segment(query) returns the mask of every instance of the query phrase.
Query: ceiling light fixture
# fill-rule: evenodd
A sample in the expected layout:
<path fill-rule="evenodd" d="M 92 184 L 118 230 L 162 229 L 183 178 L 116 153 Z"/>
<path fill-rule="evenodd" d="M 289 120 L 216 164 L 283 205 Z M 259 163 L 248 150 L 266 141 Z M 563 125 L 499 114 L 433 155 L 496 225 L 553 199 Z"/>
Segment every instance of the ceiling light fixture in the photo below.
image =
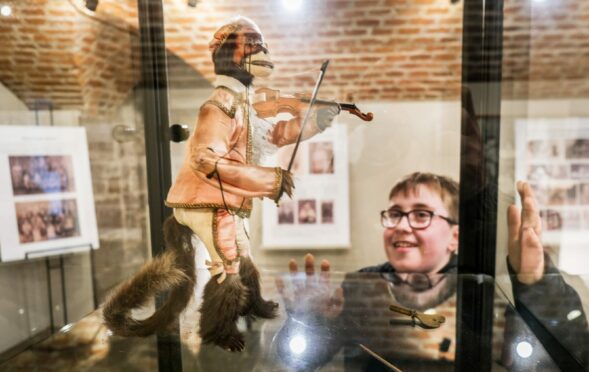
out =
<path fill-rule="evenodd" d="M 0 8 L 0 14 L 3 16 L 8 17 L 12 14 L 12 10 L 10 6 L 8 5 L 2 5 Z"/>
<path fill-rule="evenodd" d="M 187 5 L 191 7 L 196 7 L 198 3 L 198 0 L 188 0 L 188 1 Z"/>
<path fill-rule="evenodd" d="M 304 1 L 300 0 L 282 0 L 282 3 L 283 7 L 290 11 L 296 11 L 301 8 L 302 2 Z"/>

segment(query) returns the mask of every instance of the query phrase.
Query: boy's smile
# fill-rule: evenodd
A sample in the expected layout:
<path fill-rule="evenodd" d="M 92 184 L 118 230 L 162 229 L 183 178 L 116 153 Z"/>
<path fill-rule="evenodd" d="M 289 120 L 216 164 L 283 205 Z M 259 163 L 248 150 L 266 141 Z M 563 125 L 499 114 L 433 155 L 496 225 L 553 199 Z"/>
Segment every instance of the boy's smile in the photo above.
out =
<path fill-rule="evenodd" d="M 385 228 L 383 235 L 385 251 L 388 259 L 392 266 L 399 272 L 410 272 L 435 273 L 445 266 L 450 259 L 452 253 L 458 249 L 458 226 L 451 225 L 443 219 L 435 216 L 431 220 L 431 225 L 424 229 L 412 229 L 406 217 L 403 217 L 394 228 Z M 406 193 L 401 192 L 392 197 L 389 207 L 405 212 L 417 209 L 428 210 L 442 216 L 448 216 L 448 211 L 438 192 L 431 190 L 427 185 L 420 185 Z"/>

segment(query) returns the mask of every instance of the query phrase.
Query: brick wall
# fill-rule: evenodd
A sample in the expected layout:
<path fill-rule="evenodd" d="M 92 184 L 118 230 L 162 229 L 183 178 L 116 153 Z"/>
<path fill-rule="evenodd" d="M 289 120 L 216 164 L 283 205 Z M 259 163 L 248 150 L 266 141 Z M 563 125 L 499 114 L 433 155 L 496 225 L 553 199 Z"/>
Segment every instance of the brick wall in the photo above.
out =
<path fill-rule="evenodd" d="M 137 35 L 129 31 L 129 27 L 125 21 L 106 14 L 100 16 L 100 21 L 93 19 L 78 11 L 66 0 L 50 1 L 44 0 L 7 2 L 12 8 L 13 16 L 0 18 L 0 80 L 24 102 L 31 107 L 37 99 L 47 100 L 53 103 L 55 109 L 80 109 L 85 117 L 106 117 L 113 114 L 126 98 L 138 79 L 139 66 L 136 57 Z"/>
<path fill-rule="evenodd" d="M 300 13 L 286 13 L 280 2 L 227 0 L 223 1 L 201 0 L 196 8 L 187 7 L 184 1 L 164 0 L 167 48 L 208 80 L 214 78 L 207 45 L 212 33 L 220 23 L 238 13 L 254 18 L 263 30 L 277 66 L 277 72 L 268 84 L 289 92 L 310 90 L 320 62 L 328 57 L 332 60 L 322 95 L 355 100 L 392 100 L 457 99 L 461 75 L 462 3 L 453 4 L 448 0 L 327 0 L 319 2 L 306 2 Z M 107 115 L 119 106 L 138 79 L 137 48 L 137 12 L 135 0 L 100 0 L 97 12 L 89 16 L 75 10 L 68 0 L 13 2 L 13 16 L 0 19 L 0 80 L 28 104 L 38 97 L 50 99 L 60 108 L 82 108 L 86 115 Z M 589 3 L 578 0 L 536 2 L 507 0 L 505 4 L 505 26 L 503 75 L 505 98 L 561 98 L 584 97 L 589 94 L 588 74 L 589 70 Z M 81 8 L 81 2 L 70 0 Z"/>
<path fill-rule="evenodd" d="M 166 2 L 167 47 L 197 69 L 201 74 L 210 79 L 213 75 L 207 44 L 217 26 L 235 14 L 250 16 L 258 23 L 264 34 L 276 64 L 276 72 L 268 85 L 292 92 L 311 89 L 321 62 L 325 59 L 331 59 L 331 65 L 322 89 L 323 95 L 356 100 L 371 100 L 448 99 L 457 97 L 460 78 L 461 22 L 462 6 L 452 6 L 445 0 L 395 1 L 351 1 L 329 0 L 309 3 L 303 14 L 286 14 L 279 2 L 249 1 L 201 2 L 196 9 L 187 9 L 177 2 Z"/>
<path fill-rule="evenodd" d="M 134 140 L 118 143 L 110 135 L 111 125 L 85 119 L 84 124 L 87 129 L 88 140 L 95 205 L 100 242 L 100 249 L 95 252 L 95 275 L 98 299 L 102 300 L 108 291 L 124 279 L 134 274 L 150 255 L 149 236 L 147 221 L 147 196 L 145 150 L 140 129 Z M 125 116 L 119 112 L 114 117 L 116 121 L 124 122 Z M 132 122 L 128 121 L 124 124 L 132 126 Z M 126 102 L 127 107 L 133 102 Z"/>
<path fill-rule="evenodd" d="M 505 99 L 584 98 L 589 97 L 589 2 L 577 0 L 569 0 L 537 2 L 508 0 L 505 5 L 504 35 L 503 94 Z"/>

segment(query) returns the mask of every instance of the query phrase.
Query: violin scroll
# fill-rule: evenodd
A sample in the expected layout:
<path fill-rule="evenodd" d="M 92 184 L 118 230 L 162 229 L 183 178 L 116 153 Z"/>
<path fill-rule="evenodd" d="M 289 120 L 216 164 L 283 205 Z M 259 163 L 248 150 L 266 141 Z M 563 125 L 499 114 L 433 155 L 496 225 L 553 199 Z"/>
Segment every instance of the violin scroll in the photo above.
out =
<path fill-rule="evenodd" d="M 339 105 L 342 110 L 346 110 L 347 111 L 351 114 L 358 116 L 361 119 L 365 121 L 372 121 L 373 119 L 373 113 L 369 112 L 367 113 L 363 113 L 355 104 L 341 103 Z"/>

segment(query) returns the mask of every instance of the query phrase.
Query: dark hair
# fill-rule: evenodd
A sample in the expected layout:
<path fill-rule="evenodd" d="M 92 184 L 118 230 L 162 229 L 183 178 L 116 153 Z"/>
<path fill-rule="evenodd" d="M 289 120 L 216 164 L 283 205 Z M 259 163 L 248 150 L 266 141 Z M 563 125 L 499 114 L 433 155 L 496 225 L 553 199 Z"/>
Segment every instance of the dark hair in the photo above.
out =
<path fill-rule="evenodd" d="M 437 175 L 432 173 L 424 172 L 415 172 L 407 176 L 406 176 L 394 185 L 389 194 L 389 199 L 400 193 L 407 194 L 408 192 L 416 189 L 418 185 L 424 185 L 428 187 L 432 190 L 438 192 L 448 211 L 450 218 L 458 222 L 459 210 L 458 206 L 459 200 L 459 184 L 450 177 Z"/>

